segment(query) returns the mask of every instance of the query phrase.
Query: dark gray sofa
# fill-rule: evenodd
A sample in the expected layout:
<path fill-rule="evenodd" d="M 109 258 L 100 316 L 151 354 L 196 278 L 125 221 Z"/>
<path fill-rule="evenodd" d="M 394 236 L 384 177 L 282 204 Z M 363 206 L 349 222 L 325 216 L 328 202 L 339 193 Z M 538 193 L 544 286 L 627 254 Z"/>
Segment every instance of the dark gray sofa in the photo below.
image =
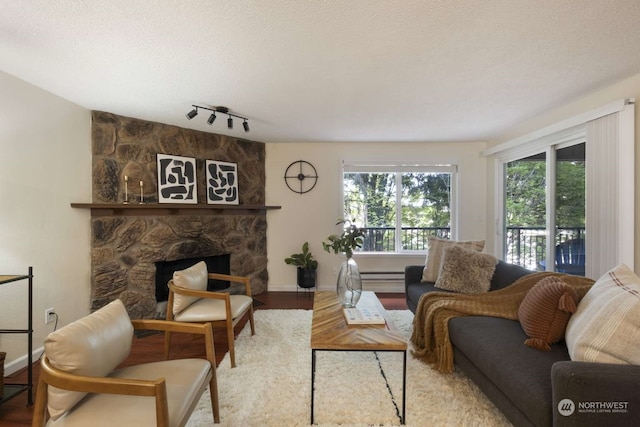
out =
<path fill-rule="evenodd" d="M 549 353 L 525 346 L 524 342 L 527 338 L 519 322 L 507 319 L 481 316 L 453 318 L 448 326 L 454 350 L 455 365 L 473 381 L 515 426 L 625 426 L 640 425 L 640 366 L 576 362 L 571 362 L 564 341 L 552 345 Z M 425 292 L 447 292 L 435 287 L 433 283 L 421 282 L 423 265 L 413 265 L 405 267 L 405 288 L 407 305 L 414 313 L 420 298 Z M 490 292 L 508 286 L 520 277 L 532 272 L 521 267 L 500 261 L 492 278 Z M 573 414 L 562 416 L 556 408 L 562 399 L 570 399 L 574 406 Z M 603 405 L 623 409 L 627 412 L 599 412 L 585 409 Z"/>

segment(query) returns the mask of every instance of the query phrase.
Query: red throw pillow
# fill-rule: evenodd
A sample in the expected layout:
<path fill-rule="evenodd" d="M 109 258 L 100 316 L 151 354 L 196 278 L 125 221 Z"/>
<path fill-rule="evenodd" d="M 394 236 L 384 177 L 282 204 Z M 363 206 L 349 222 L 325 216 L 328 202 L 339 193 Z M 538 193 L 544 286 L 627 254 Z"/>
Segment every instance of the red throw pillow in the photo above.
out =
<path fill-rule="evenodd" d="M 541 350 L 550 351 L 550 344 L 557 342 L 564 338 L 566 326 L 571 316 L 576 310 L 579 298 L 574 288 L 557 277 L 546 277 L 533 286 L 524 298 L 518 310 L 518 318 L 523 329 L 530 338 L 525 341 L 525 345 Z"/>

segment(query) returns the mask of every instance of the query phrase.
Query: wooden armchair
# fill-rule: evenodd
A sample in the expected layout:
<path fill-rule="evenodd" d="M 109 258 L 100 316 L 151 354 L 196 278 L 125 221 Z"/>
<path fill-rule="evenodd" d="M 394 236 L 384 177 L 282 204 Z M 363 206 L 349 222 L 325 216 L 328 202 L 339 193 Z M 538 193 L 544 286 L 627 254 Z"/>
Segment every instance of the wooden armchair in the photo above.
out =
<path fill-rule="evenodd" d="M 183 324 L 158 320 L 130 320 L 125 308 L 120 300 L 116 300 L 86 317 L 70 324 L 50 334 L 45 341 L 45 353 L 42 358 L 32 426 L 37 427 L 46 426 L 161 426 L 165 427 L 184 426 L 208 385 L 210 390 L 213 419 L 215 423 L 219 423 L 219 412 L 215 356 L 211 325 Z M 199 358 L 166 360 L 115 369 L 126 359 L 131 347 L 134 328 L 187 333 L 203 335 L 206 349 L 206 359 Z"/>
<path fill-rule="evenodd" d="M 221 326 L 226 328 L 231 366 L 236 367 L 234 346 L 235 336 L 234 328 L 243 318 L 248 317 L 251 329 L 251 334 L 255 335 L 255 329 L 253 311 L 253 301 L 251 294 L 250 279 L 246 277 L 228 275 L 216 273 L 208 273 L 205 262 L 200 262 L 187 269 L 174 272 L 173 279 L 169 281 L 169 293 L 166 319 L 170 321 L 194 323 L 208 323 L 214 326 Z M 242 283 L 244 287 L 244 294 L 237 295 L 226 292 L 215 292 L 207 291 L 207 283 L 209 278 L 238 283 Z M 171 331 L 166 331 L 165 336 L 165 358 L 168 358 L 171 340 Z"/>

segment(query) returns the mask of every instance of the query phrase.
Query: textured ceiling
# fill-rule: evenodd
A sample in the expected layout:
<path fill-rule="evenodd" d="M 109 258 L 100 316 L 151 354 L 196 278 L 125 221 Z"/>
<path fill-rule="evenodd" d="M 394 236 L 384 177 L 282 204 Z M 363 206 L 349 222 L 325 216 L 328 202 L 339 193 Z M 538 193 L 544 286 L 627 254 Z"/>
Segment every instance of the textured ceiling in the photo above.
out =
<path fill-rule="evenodd" d="M 266 142 L 340 141 L 454 141 L 489 140 L 513 125 L 593 90 L 640 72 L 640 1 L 636 0 L 387 0 L 235 0 L 100 0 L 5 0 L 0 15 L 0 70 L 15 76 L 87 108 L 217 133 L 230 134 Z M 184 115 L 193 104 L 224 106 L 250 119 L 251 132 L 246 135 L 238 122 L 232 131 L 221 118 L 209 127 L 205 111 L 189 122 Z"/>

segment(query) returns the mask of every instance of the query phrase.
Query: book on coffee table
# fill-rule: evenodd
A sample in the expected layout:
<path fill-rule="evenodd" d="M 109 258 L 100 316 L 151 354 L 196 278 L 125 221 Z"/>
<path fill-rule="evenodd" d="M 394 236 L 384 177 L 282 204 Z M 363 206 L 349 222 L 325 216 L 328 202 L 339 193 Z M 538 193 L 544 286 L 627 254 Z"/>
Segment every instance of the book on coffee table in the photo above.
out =
<path fill-rule="evenodd" d="M 343 310 L 346 321 L 349 324 L 385 324 L 385 320 L 383 316 L 376 310 L 371 308 L 363 307 L 359 308 L 358 307 L 354 308 L 344 308 Z"/>

